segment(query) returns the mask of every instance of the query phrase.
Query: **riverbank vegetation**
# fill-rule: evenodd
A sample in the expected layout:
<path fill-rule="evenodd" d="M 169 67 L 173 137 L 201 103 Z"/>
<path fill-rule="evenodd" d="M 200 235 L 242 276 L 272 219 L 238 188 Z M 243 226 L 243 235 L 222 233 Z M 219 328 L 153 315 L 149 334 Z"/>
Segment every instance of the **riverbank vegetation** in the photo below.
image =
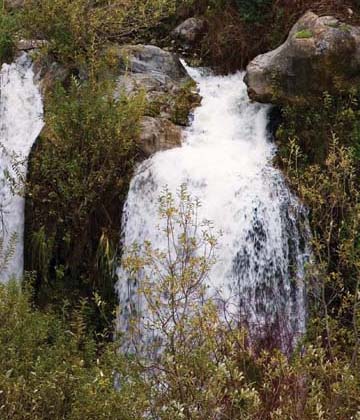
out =
<path fill-rule="evenodd" d="M 138 154 L 136 143 L 140 119 L 147 107 L 144 94 L 113 99 L 113 85 L 102 77 L 113 65 L 111 54 L 104 53 L 111 44 L 150 43 L 173 49 L 169 32 L 185 18 L 195 15 L 205 19 L 207 30 L 201 41 L 186 54 L 222 74 L 243 68 L 254 56 L 280 45 L 299 16 L 309 8 L 324 14 L 329 13 L 353 24 L 360 23 L 359 5 L 356 1 L 218 0 L 93 1 L 89 0 L 26 0 L 23 8 L 10 9 L 9 2 L 2 2 L 0 14 L 0 62 L 11 62 L 20 38 L 47 40 L 35 59 L 53 61 L 66 70 L 66 77 L 56 82 L 46 98 L 46 126 L 33 152 L 27 189 L 26 256 L 26 275 L 22 287 L 13 282 L 0 288 L 0 418 L 9 419 L 234 419 L 360 419 L 360 241 L 360 128 L 360 98 L 357 87 L 338 98 L 325 94 L 316 103 L 282 109 L 275 137 L 279 147 L 278 161 L 293 189 L 308 207 L 313 239 L 314 260 L 308 271 L 309 310 L 310 316 L 307 334 L 290 357 L 272 346 L 254 346 L 246 329 L 226 326 L 212 303 L 202 304 L 203 284 L 200 274 L 209 269 L 216 255 L 193 260 L 187 270 L 172 276 L 170 284 L 148 284 L 143 293 L 157 315 L 167 316 L 170 309 L 182 315 L 179 323 L 165 331 L 172 336 L 161 356 L 150 363 L 140 355 L 125 356 L 119 349 L 124 336 L 113 337 L 117 303 L 114 285 L 120 249 L 121 212 Z M 149 247 L 144 255 L 138 249 L 128 261 L 128 268 L 135 276 L 144 265 L 153 264 L 158 256 Z M 179 201 L 168 195 L 161 215 L 181 220 Z M 12 254 L 12 245 L 0 244 L 0 271 Z M 183 312 L 183 291 L 188 291 L 194 299 L 190 312 Z M 193 216 L 194 202 L 183 192 L 182 199 L 187 201 L 188 218 Z M 210 233 L 205 239 L 214 245 L 216 238 Z M 180 243 L 189 252 L 194 242 Z M 165 319 L 151 318 L 159 324 Z"/>
<path fill-rule="evenodd" d="M 139 120 L 145 105 L 144 97 L 140 95 L 129 100 L 125 97 L 113 98 L 113 85 L 94 81 L 79 82 L 74 78 L 67 89 L 59 86 L 47 101 L 46 128 L 38 140 L 34 152 L 36 159 L 30 159 L 30 177 L 27 184 L 27 207 L 26 264 L 27 270 L 36 273 L 36 302 L 42 306 L 62 303 L 64 296 L 71 302 L 76 302 L 81 298 L 93 298 L 96 292 L 108 306 L 110 319 L 116 303 L 114 284 L 118 246 L 120 242 L 121 206 L 125 199 L 138 151 L 135 142 Z M 93 320 L 101 326 L 101 314 Z"/>
<path fill-rule="evenodd" d="M 65 418 L 70 419 L 138 419 L 142 418 L 167 419 L 269 419 L 332 419 L 357 418 L 359 411 L 359 378 L 356 344 L 350 330 L 336 322 L 334 318 L 319 315 L 324 306 L 313 316 L 307 335 L 290 356 L 278 349 L 256 344 L 245 328 L 229 322 L 213 301 L 204 300 L 206 275 L 216 260 L 216 235 L 210 223 L 197 221 L 197 204 L 182 187 L 178 199 L 166 191 L 159 201 L 160 233 L 167 236 L 171 253 L 176 250 L 173 261 L 168 259 L 168 249 L 153 249 L 149 243 L 128 251 L 124 266 L 131 279 L 139 278 L 144 269 L 154 273 L 165 269 L 165 276 L 144 278 L 140 292 L 148 309 L 144 318 L 138 319 L 136 313 L 121 327 L 116 340 L 111 342 L 89 327 L 93 309 L 84 298 L 74 308 L 63 302 L 62 312 L 34 308 L 30 278 L 22 289 L 14 282 L 0 286 L 0 343 L 1 347 L 0 396 L 2 418 L 21 419 Z M 326 323 L 330 323 L 331 340 L 324 343 Z M 339 306 L 348 310 L 349 297 Z M 202 252 L 196 257 L 192 256 L 194 248 Z M 97 299 L 100 312 L 102 301 Z"/>

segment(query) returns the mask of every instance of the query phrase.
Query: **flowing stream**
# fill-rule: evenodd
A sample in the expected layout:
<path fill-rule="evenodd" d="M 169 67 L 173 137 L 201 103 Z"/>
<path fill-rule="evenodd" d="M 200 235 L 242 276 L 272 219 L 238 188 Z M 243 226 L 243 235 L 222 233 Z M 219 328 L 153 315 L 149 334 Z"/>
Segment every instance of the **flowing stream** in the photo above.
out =
<path fill-rule="evenodd" d="M 0 76 L 0 209 L 1 222 L 0 228 L 2 248 L 0 256 L 0 281 L 3 282 L 12 277 L 21 278 L 23 271 L 23 262 L 24 246 L 23 242 L 24 228 L 24 213 L 25 201 L 23 195 L 24 183 L 27 167 L 27 159 L 33 144 L 40 133 L 43 126 L 43 106 L 40 91 L 34 80 L 34 74 L 31 59 L 24 53 L 12 65 L 4 64 L 1 69 Z M 4 268 L 4 258 L 8 253 L 10 247 L 14 251 L 9 260 Z"/>
<path fill-rule="evenodd" d="M 308 250 L 306 244 L 306 212 L 287 187 L 280 171 L 272 167 L 272 160 L 276 151 L 267 128 L 269 106 L 250 102 L 243 79 L 244 73 L 221 77 L 206 74 L 194 69 L 187 69 L 196 81 L 203 99 L 201 106 L 195 110 L 191 125 L 185 132 L 182 147 L 158 153 L 141 165 L 132 181 L 123 216 L 123 235 L 125 249 L 135 242 L 140 244 L 147 240 L 156 248 L 166 249 L 165 238 L 159 234 L 158 199 L 164 186 L 174 193 L 185 182 L 189 193 L 201 201 L 201 217 L 213 221 L 215 227 L 222 232 L 217 251 L 217 261 L 208 280 L 211 294 L 221 298 L 229 311 L 248 324 L 251 330 L 256 331 L 277 327 L 282 340 L 292 339 L 304 331 L 306 314 L 305 305 L 304 266 L 308 258 Z M 121 311 L 119 319 L 120 328 L 125 325 L 132 307 L 141 312 L 141 302 L 136 295 L 138 285 L 126 277 L 120 268 L 118 287 Z"/>

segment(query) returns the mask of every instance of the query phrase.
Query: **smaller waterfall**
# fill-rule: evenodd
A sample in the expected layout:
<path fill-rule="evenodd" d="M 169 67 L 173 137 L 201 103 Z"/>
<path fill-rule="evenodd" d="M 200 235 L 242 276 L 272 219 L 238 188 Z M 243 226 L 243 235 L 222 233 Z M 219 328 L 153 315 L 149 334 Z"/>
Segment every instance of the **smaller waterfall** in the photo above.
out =
<path fill-rule="evenodd" d="M 23 273 L 23 259 L 24 247 L 23 243 L 24 227 L 24 215 L 25 201 L 23 195 L 24 182 L 26 178 L 27 164 L 27 159 L 33 144 L 43 128 L 43 107 L 41 95 L 38 87 L 34 81 L 34 74 L 31 60 L 27 54 L 22 54 L 12 65 L 4 64 L 1 69 L 0 76 L 0 178 L 0 214 L 1 218 L 0 231 L 5 250 L 11 241 L 11 238 L 15 238 L 15 253 L 10 260 L 6 268 L 0 271 L 0 281 L 4 282 L 13 277 L 20 278 Z"/>

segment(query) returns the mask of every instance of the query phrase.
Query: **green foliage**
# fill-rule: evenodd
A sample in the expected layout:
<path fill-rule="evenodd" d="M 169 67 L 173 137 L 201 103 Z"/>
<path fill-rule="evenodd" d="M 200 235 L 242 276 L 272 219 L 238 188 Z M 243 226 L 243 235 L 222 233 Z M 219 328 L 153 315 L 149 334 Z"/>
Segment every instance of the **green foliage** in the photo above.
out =
<path fill-rule="evenodd" d="M 199 204 L 190 197 L 186 189 L 182 187 L 177 201 L 166 189 L 160 200 L 160 232 L 169 243 L 164 249 L 154 249 L 149 242 L 129 249 L 123 261 L 132 279 L 140 280 L 139 296 L 144 300 L 146 311 L 133 316 L 129 329 L 124 329 L 120 343 L 106 343 L 105 339 L 94 340 L 93 332 L 88 328 L 92 307 L 86 299 L 80 299 L 76 305 L 64 304 L 61 315 L 50 310 L 40 311 L 32 306 L 32 289 L 21 290 L 17 283 L 11 282 L 6 286 L 0 284 L 0 416 L 5 419 L 99 419 L 130 420 L 144 418 L 158 420 L 188 419 L 281 420 L 294 419 L 311 420 L 315 418 L 340 420 L 359 417 L 360 372 L 351 352 L 344 351 L 344 327 L 336 323 L 331 341 L 323 342 L 326 320 L 330 321 L 330 315 L 313 318 L 307 339 L 290 359 L 279 351 L 257 348 L 240 325 L 234 323 L 206 293 L 206 276 L 214 263 L 217 239 L 210 221 L 200 222 L 198 216 Z M 347 151 L 334 145 L 331 150 L 328 164 L 335 182 L 352 173 Z M 120 354 L 119 348 L 125 349 L 130 340 L 137 350 L 130 355 Z M 324 175 L 323 188 L 329 187 L 330 175 Z M 352 262 L 359 261 L 358 255 Z M 96 302 L 102 305 L 98 296 Z"/>
<path fill-rule="evenodd" d="M 312 246 L 316 263 L 313 269 L 313 279 L 312 292 L 313 304 L 312 309 L 314 313 L 313 327 L 319 334 L 324 331 L 326 338 L 325 345 L 332 359 L 345 352 L 349 354 L 356 365 L 359 355 L 359 349 L 360 337 L 359 333 L 360 323 L 359 296 L 360 290 L 359 271 L 360 193 L 357 180 L 356 167 L 356 161 L 351 150 L 339 145 L 335 138 L 329 148 L 328 155 L 323 167 L 317 164 L 307 166 L 303 169 L 299 167 L 301 158 L 298 148 L 293 143 L 293 151 L 288 173 L 297 188 L 299 194 L 311 209 L 311 223 L 314 234 Z"/>
<path fill-rule="evenodd" d="M 334 98 L 325 93 L 320 103 L 315 103 L 306 110 L 302 107 L 286 109 L 283 116 L 284 121 L 276 135 L 281 144 L 280 151 L 285 169 L 291 185 L 309 208 L 313 240 L 312 246 L 315 260 L 311 273 L 309 292 L 312 299 L 310 308 L 314 314 L 309 329 L 309 337 L 313 342 L 322 336 L 322 344 L 327 355 L 332 362 L 339 358 L 346 359 L 350 370 L 358 366 L 360 340 L 359 269 L 360 195 L 359 182 L 360 172 L 358 151 L 360 142 L 358 126 L 359 106 L 357 91 L 346 96 Z"/>
<path fill-rule="evenodd" d="M 333 97 L 325 91 L 322 98 L 312 98 L 312 101 L 300 106 L 287 107 L 282 110 L 283 122 L 277 131 L 276 135 L 280 146 L 280 155 L 288 155 L 288 138 L 296 140 L 303 154 L 303 163 L 317 163 L 321 164 L 325 162 L 334 133 L 342 145 L 352 147 L 357 155 L 359 149 L 360 141 L 359 119 L 360 113 L 358 92 L 354 89 L 349 93 L 342 95 L 344 96 Z"/>
<path fill-rule="evenodd" d="M 62 319 L 50 312 L 44 313 L 32 308 L 30 303 L 31 297 L 30 291 L 22 291 L 15 282 L 6 286 L 0 285 L 0 418 L 9 420 L 40 419 L 110 419 L 128 420 L 140 417 L 138 409 L 144 397 L 140 386 L 136 387 L 137 402 L 132 401 L 133 394 L 128 392 L 138 383 L 134 374 L 132 384 L 124 384 L 119 392 L 114 387 L 115 373 L 124 371 L 122 358 L 118 356 L 115 344 L 98 347 L 90 334 L 85 330 L 84 303 L 71 314 L 67 311 Z"/>
<path fill-rule="evenodd" d="M 172 110 L 171 121 L 175 124 L 186 126 L 189 121 L 189 115 L 192 109 L 199 104 L 201 100 L 200 96 L 196 92 L 196 84 L 191 80 L 184 84 L 181 88 L 179 92 L 177 92 L 172 102 Z"/>
<path fill-rule="evenodd" d="M 145 38 L 151 37 L 151 31 L 156 29 L 160 24 L 162 20 L 172 14 L 174 10 L 174 1 L 154 0 L 149 1 L 139 0 L 113 0 L 109 1 L 75 0 L 28 0 L 22 18 L 23 30 L 27 37 L 34 39 L 45 39 L 49 42 L 48 51 L 57 57 L 61 63 L 66 63 L 77 68 L 86 65 L 100 55 L 104 46 L 110 42 L 117 42 L 124 43 L 130 40 L 140 41 Z"/>
<path fill-rule="evenodd" d="M 236 360 L 237 357 L 247 356 L 243 331 L 229 329 L 227 324 L 221 320 L 217 307 L 206 295 L 206 278 L 215 261 L 215 251 L 217 240 L 210 222 L 198 220 L 198 214 L 200 203 L 190 197 L 185 186 L 181 186 L 177 201 L 166 188 L 160 199 L 159 213 L 161 222 L 159 228 L 159 234 L 163 235 L 168 245 L 165 249 L 153 249 L 150 243 L 145 243 L 143 247 L 136 246 L 126 251 L 123 263 L 131 280 L 138 279 L 140 286 L 138 292 L 144 303 L 143 313 L 134 313 L 128 329 L 123 332 L 124 349 L 128 343 L 135 343 L 134 361 L 145 370 L 148 385 L 152 391 L 151 408 L 152 418 L 165 419 L 187 419 L 244 418 L 255 412 L 259 399 L 257 393 L 246 379 Z"/>
<path fill-rule="evenodd" d="M 146 115 L 154 117 L 161 116 L 162 111 L 169 114 L 169 119 L 175 124 L 182 126 L 188 125 L 190 112 L 201 102 L 201 98 L 196 90 L 196 84 L 193 80 L 189 80 L 181 85 L 179 89 L 174 92 L 158 95 L 154 98 L 148 99 L 147 105 L 145 111 Z"/>
<path fill-rule="evenodd" d="M 38 141 L 36 152 L 30 163 L 30 182 L 28 186 L 28 206 L 29 218 L 26 269 L 38 272 L 37 296 L 40 302 L 47 303 L 57 300 L 61 296 L 91 296 L 95 290 L 110 304 L 114 303 L 114 268 L 121 221 L 121 210 L 127 191 L 137 153 L 136 144 L 138 121 L 143 112 L 144 102 L 140 95 L 129 100 L 124 97 L 113 98 L 113 87 L 106 84 L 89 81 L 81 83 L 73 78 L 67 91 L 58 85 L 49 99 L 46 117 L 46 128 Z"/>
<path fill-rule="evenodd" d="M 300 352 L 295 352 L 290 359 L 277 350 L 260 349 L 250 340 L 245 330 L 206 294 L 206 277 L 216 259 L 215 253 L 217 240 L 208 221 L 199 229 L 202 224 L 198 220 L 198 203 L 190 198 L 185 187 L 181 188 L 178 201 L 166 190 L 160 200 L 160 230 L 169 244 L 165 249 L 153 249 L 149 242 L 142 247 L 135 246 L 126 253 L 124 264 L 131 279 L 137 278 L 140 284 L 139 294 L 145 304 L 143 313 L 135 313 L 129 329 L 124 332 L 123 341 L 135 343 L 134 364 L 145 371 L 146 385 L 150 388 L 152 397 L 150 403 L 151 418 L 162 419 L 291 419 L 331 418 L 340 420 L 357 416 L 359 412 L 360 375 L 350 354 L 338 345 L 337 351 L 330 357 L 321 335 L 324 327 L 315 327 L 315 323 L 326 324 L 326 316 L 315 314 L 308 339 L 302 343 Z M 348 164 L 342 161 L 338 163 L 345 173 L 349 169 Z M 335 330 L 337 340 L 342 336 L 343 329 Z M 348 340 L 346 345 L 353 350 L 354 341 Z M 354 291 L 353 300 L 359 291 Z M 337 153 L 336 148 L 330 153 Z"/>
<path fill-rule="evenodd" d="M 18 24 L 16 15 L 7 11 L 4 5 L 4 1 L 0 0 L 0 63 L 7 62 L 11 62 L 14 53 L 15 47 L 15 42 L 14 38 L 17 28 Z"/>

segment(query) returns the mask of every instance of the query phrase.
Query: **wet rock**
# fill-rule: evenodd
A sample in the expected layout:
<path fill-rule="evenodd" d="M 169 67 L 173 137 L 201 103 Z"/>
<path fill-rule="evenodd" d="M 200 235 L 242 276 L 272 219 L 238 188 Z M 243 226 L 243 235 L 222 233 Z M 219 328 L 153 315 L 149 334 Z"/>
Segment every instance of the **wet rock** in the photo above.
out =
<path fill-rule="evenodd" d="M 138 146 L 146 158 L 160 150 L 167 150 L 172 148 L 181 146 L 182 131 L 180 127 L 175 125 L 165 118 L 161 118 L 143 117 L 140 123 L 141 131 L 138 140 Z"/>
<path fill-rule="evenodd" d="M 308 11 L 293 27 L 285 43 L 278 48 L 255 58 L 248 66 L 245 80 L 247 84 L 250 97 L 258 102 L 269 102 L 281 104 L 300 103 L 320 95 L 325 91 L 335 94 L 348 89 L 360 80 L 360 28 L 348 25 L 331 16 L 320 16 Z"/>

